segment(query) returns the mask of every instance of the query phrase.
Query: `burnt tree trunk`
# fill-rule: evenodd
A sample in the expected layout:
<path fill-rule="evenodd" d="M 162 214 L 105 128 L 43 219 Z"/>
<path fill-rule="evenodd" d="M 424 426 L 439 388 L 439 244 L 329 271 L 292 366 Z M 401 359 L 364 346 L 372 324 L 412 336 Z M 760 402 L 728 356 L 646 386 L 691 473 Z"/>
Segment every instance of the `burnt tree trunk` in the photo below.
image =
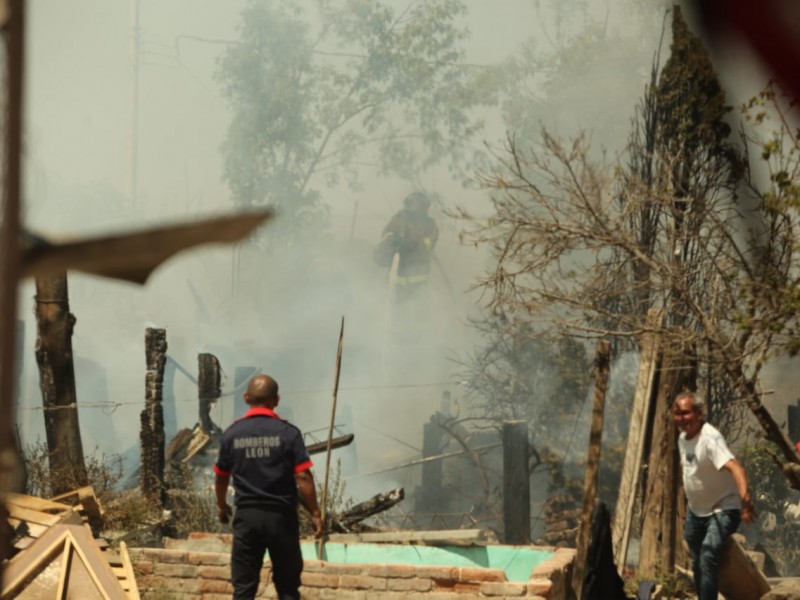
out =
<path fill-rule="evenodd" d="M 199 423 L 202 430 L 208 434 L 219 433 L 221 429 L 211 420 L 210 411 L 221 395 L 221 372 L 218 359 L 212 354 L 202 352 L 198 357 L 198 383 L 199 405 Z"/>
<path fill-rule="evenodd" d="M 672 573 L 677 562 L 685 565 L 686 558 L 682 544 L 682 525 L 685 514 L 685 505 L 682 495 L 682 480 L 677 449 L 678 432 L 672 420 L 671 407 L 675 396 L 684 389 L 695 389 L 696 367 L 688 352 L 665 355 L 661 366 L 653 416 L 651 444 L 647 464 L 647 480 L 643 502 L 642 527 L 638 573 L 641 577 L 651 578 L 660 573 Z"/>
<path fill-rule="evenodd" d="M 48 452 L 51 490 L 54 496 L 88 484 L 80 431 L 71 339 L 76 319 L 69 310 L 67 274 L 62 274 L 36 278 L 36 302 L 37 338 L 35 354 L 39 370 Z"/>
<path fill-rule="evenodd" d="M 162 397 L 162 390 L 167 348 L 165 329 L 148 328 L 145 333 L 146 371 L 145 407 L 141 414 L 141 428 L 140 432 L 141 450 L 140 488 L 144 496 L 162 506 L 165 500 L 164 472 L 165 466 L 165 439 Z"/>
<path fill-rule="evenodd" d="M 604 411 L 610 366 L 610 342 L 602 341 L 598 344 L 595 361 L 593 409 L 583 494 L 582 517 L 578 534 L 576 559 L 572 575 L 572 585 L 576 598 L 582 598 L 583 582 L 589 545 L 591 540 L 592 519 L 597 495 L 598 476 L 600 465 L 602 434 L 604 418 Z"/>

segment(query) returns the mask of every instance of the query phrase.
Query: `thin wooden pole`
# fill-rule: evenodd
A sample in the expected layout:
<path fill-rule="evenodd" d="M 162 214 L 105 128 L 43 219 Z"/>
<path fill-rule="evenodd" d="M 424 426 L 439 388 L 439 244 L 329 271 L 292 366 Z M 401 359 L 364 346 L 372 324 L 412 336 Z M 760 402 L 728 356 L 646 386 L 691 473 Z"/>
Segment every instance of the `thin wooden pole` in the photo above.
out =
<path fill-rule="evenodd" d="M 650 309 L 647 315 L 646 330 L 641 340 L 639 367 L 632 409 L 618 497 L 612 527 L 612 544 L 617 571 L 621 574 L 627 562 L 627 554 L 635 510 L 636 491 L 640 486 L 642 471 L 642 463 L 645 452 L 645 441 L 652 428 L 652 412 L 655 380 L 658 368 L 660 348 L 658 336 L 654 332 L 661 328 L 663 320 L 663 309 Z"/>
<path fill-rule="evenodd" d="M 329 428 L 327 443 L 325 472 L 321 503 L 321 519 L 324 527 L 326 521 L 327 511 L 327 500 L 332 449 L 338 391 L 340 374 L 343 344 L 344 322 L 344 316 L 342 316 L 337 351 L 335 369 L 335 376 L 332 400 L 331 414 Z M 319 543 L 318 552 L 318 559 L 322 561 L 324 541 L 324 534 Z"/>
<path fill-rule="evenodd" d="M 597 492 L 597 484 L 600 461 L 605 399 L 609 375 L 610 359 L 610 342 L 601 340 L 598 345 L 595 361 L 595 384 L 592 419 L 584 489 L 582 516 L 578 534 L 576 559 L 572 579 L 572 586 L 576 598 L 582 598 L 583 581 L 586 565 L 587 553 L 590 541 L 591 523 Z"/>

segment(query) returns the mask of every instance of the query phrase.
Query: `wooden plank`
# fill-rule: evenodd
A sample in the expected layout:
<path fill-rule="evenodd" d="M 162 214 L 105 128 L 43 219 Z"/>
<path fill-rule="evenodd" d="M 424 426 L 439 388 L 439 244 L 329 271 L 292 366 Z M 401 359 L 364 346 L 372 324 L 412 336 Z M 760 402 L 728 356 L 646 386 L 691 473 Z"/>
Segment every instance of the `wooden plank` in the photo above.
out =
<path fill-rule="evenodd" d="M 60 522 L 62 518 L 62 514 L 54 514 L 31 509 L 20 505 L 9 505 L 9 521 L 16 525 L 23 521 L 29 524 L 34 524 L 49 527 L 54 525 Z"/>
<path fill-rule="evenodd" d="M 639 484 L 647 426 L 651 419 L 651 402 L 659 352 L 658 336 L 653 332 L 660 327 L 663 320 L 663 309 L 649 309 L 645 323 L 647 330 L 642 337 L 639 367 L 633 403 L 619 492 L 612 527 L 612 543 L 616 567 L 621 574 L 626 562 L 637 488 Z"/>
<path fill-rule="evenodd" d="M 90 530 L 84 526 L 67 525 L 57 527 L 68 527 L 73 540 L 75 549 L 82 559 L 98 588 L 103 591 L 108 600 L 128 600 L 127 596 L 106 560 L 102 552 L 95 542 Z"/>
<path fill-rule="evenodd" d="M 69 581 L 69 575 L 73 568 L 73 554 L 72 549 L 71 536 L 67 535 L 64 541 L 61 562 L 61 570 L 56 598 L 58 600 L 65 600 Z"/>
<path fill-rule="evenodd" d="M 763 597 L 771 588 L 765 576 L 758 570 L 753 562 L 733 536 L 731 536 L 726 543 L 720 563 L 719 578 L 719 590 L 727 600 L 749 600 Z"/>
<path fill-rule="evenodd" d="M 43 512 L 61 513 L 62 512 L 73 511 L 73 507 L 67 504 L 56 502 L 38 497 L 12 493 L 7 495 L 6 504 L 10 507 L 15 506 Z"/>
<path fill-rule="evenodd" d="M 354 439 L 354 434 L 347 434 L 333 438 L 331 442 L 331 449 L 337 449 L 349 445 Z M 307 445 L 306 449 L 309 455 L 311 455 L 327 451 L 328 442 L 324 441 Z"/>
<path fill-rule="evenodd" d="M 80 505 L 92 526 L 98 528 L 102 526 L 102 522 L 104 515 L 104 511 L 91 485 L 87 485 L 54 497 L 50 501 L 66 503 L 71 500 Z"/>
<path fill-rule="evenodd" d="M 25 536 L 27 537 L 20 538 L 14 543 L 14 547 L 18 552 L 26 549 L 35 542 L 36 538 Z"/>
<path fill-rule="evenodd" d="M 127 596 L 131 600 L 141 600 L 140 597 L 133 567 L 133 565 L 130 559 L 126 543 L 122 541 L 119 548 L 120 555 L 126 575 L 125 579 Z"/>

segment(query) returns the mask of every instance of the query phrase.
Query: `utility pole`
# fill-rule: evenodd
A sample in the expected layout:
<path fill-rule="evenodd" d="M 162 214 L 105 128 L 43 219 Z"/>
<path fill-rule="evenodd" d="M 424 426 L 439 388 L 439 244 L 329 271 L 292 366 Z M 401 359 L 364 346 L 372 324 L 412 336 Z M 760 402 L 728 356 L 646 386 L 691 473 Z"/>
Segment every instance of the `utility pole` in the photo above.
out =
<path fill-rule="evenodd" d="M 133 206 L 138 205 L 138 134 L 139 90 L 140 46 L 140 11 L 139 0 L 131 0 L 130 8 L 132 25 L 131 38 L 132 83 L 131 94 L 131 142 L 130 151 L 129 188 L 130 200 Z"/>

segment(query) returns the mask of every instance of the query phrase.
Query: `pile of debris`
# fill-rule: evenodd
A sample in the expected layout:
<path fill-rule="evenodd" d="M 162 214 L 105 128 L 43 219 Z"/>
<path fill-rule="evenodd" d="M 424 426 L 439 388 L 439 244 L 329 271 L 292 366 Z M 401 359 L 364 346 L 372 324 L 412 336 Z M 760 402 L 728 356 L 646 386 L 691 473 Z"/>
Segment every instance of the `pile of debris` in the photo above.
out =
<path fill-rule="evenodd" d="M 118 550 L 113 552 L 107 542 L 97 536 L 103 520 L 103 510 L 90 485 L 50 499 L 11 493 L 4 499 L 8 510 L 13 555 L 2 567 L 3 574 L 0 599 L 17 598 L 21 599 L 50 598 L 60 600 L 68 598 L 102 598 L 110 600 L 140 600 L 131 562 L 124 542 L 120 543 Z"/>

